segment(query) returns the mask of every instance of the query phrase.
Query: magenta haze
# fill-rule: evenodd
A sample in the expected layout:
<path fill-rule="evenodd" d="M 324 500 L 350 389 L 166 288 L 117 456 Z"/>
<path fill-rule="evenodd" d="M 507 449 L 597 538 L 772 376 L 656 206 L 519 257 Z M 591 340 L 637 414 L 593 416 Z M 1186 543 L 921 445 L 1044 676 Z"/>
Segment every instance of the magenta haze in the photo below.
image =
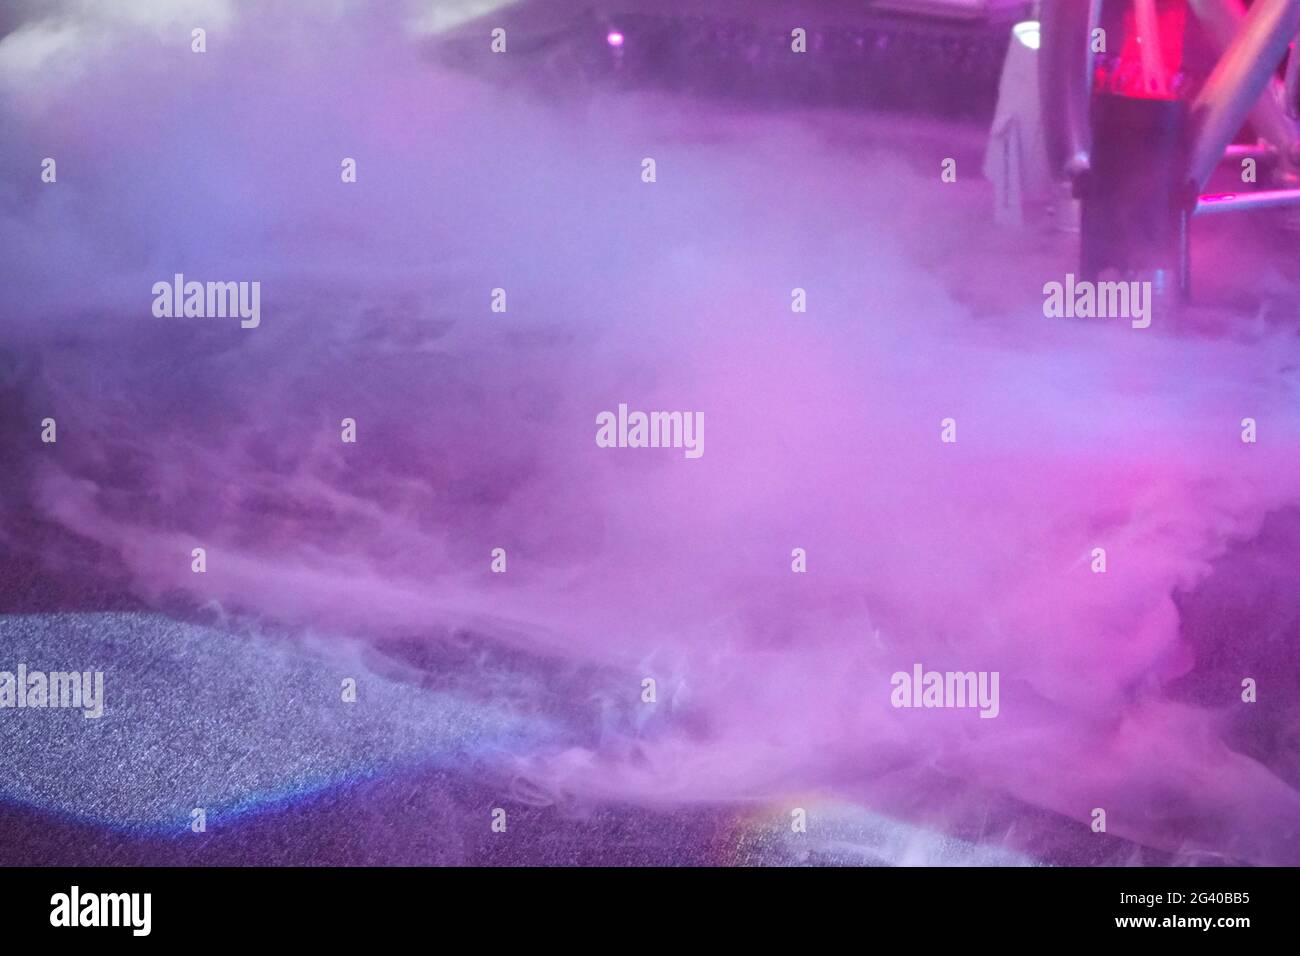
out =
<path fill-rule="evenodd" d="M 95 44 L 46 42 L 47 60 L 3 48 L 3 163 L 22 175 L 0 220 L 7 348 L 23 355 L 22 428 L 58 418 L 58 446 L 28 452 L 21 508 L 120 551 L 137 594 L 154 602 L 175 591 L 339 634 L 472 623 L 548 656 L 621 665 L 629 705 L 653 708 L 662 727 L 633 746 L 615 736 L 594 750 L 518 755 L 544 787 L 656 804 L 836 796 L 935 825 L 934 805 L 957 811 L 964 793 L 999 792 L 1087 825 L 1100 806 L 1111 832 L 1161 849 L 1300 864 L 1300 796 L 1271 770 L 1222 744 L 1219 723 L 1236 708 L 1272 705 L 1241 703 L 1240 674 L 1228 675 L 1211 707 L 1172 702 L 1165 687 L 1195 664 L 1170 594 L 1197 585 L 1232 538 L 1252 536 L 1268 511 L 1300 499 L 1293 339 L 1243 327 L 1232 338 L 1042 317 L 1042 285 L 1070 264 L 992 251 L 973 163 L 941 185 L 942 134 L 919 152 L 883 147 L 869 123 L 831 114 L 751 114 L 640 94 L 569 93 L 542 103 L 522 85 L 491 86 L 433 66 L 394 8 L 334 23 L 279 3 L 254 18 L 211 19 L 206 54 L 190 53 L 187 30 L 94 25 Z M 597 448 L 593 417 L 624 402 L 637 409 L 695 409 L 709 418 L 709 455 L 698 458 Z M 261 281 L 261 325 L 154 318 L 150 285 L 174 275 Z M 932 670 L 1001 674 L 999 717 L 890 706 L 890 675 L 921 661 Z M 995 274 L 999 307 L 972 312 L 961 277 Z M 58 183 L 39 183 L 41 157 L 58 159 Z M 658 704 L 640 705 L 642 677 L 656 678 Z M 1242 418 L 1259 420 L 1259 442 L 1240 441 Z M 192 548 L 207 548 L 207 574 L 191 572 Z M 340 442 L 341 419 L 356 419 L 357 443 Z M 808 312 L 791 313 L 793 288 L 807 289 Z M 1107 573 L 1091 572 L 1093 547 L 1107 549 Z M 509 554 L 507 574 L 488 569 L 496 547 Z M 642 158 L 657 160 L 657 183 L 641 182 Z M 496 287 L 508 290 L 508 312 L 488 308 Z M 794 548 L 807 550 L 807 573 L 791 573 Z M 942 419 L 955 419 L 957 442 L 940 442 Z M 346 157 L 357 160 L 357 183 L 339 179 Z"/>

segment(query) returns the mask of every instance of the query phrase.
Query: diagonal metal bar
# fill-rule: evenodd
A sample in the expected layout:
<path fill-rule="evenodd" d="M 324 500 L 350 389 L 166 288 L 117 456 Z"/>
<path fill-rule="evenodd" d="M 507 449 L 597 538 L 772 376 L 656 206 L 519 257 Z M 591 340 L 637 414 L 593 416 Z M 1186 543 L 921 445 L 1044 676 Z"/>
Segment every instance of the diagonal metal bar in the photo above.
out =
<path fill-rule="evenodd" d="M 1274 143 L 1285 157 L 1295 150 L 1297 129 L 1274 99 L 1260 97 L 1269 86 L 1292 38 L 1300 31 L 1300 0 L 1259 0 L 1245 16 L 1192 107 L 1192 137 L 1188 155 L 1187 178 L 1198 190 L 1204 187 L 1232 139 L 1248 117 L 1269 125 L 1261 131 L 1269 138 L 1282 140 Z M 1192 0 L 1193 9 L 1214 35 L 1222 39 L 1234 9 L 1241 10 L 1238 0 Z"/>

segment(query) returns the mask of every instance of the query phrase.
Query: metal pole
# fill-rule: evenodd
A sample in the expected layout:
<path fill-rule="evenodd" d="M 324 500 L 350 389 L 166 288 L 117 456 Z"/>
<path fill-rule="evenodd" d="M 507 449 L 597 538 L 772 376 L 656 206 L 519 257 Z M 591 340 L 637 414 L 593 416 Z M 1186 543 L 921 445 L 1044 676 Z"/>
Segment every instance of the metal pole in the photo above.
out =
<path fill-rule="evenodd" d="M 1179 211 L 1178 236 L 1178 291 L 1180 301 L 1185 304 L 1191 301 L 1191 291 L 1190 229 L 1191 213 L 1185 207 Z"/>
<path fill-rule="evenodd" d="M 1189 155 L 1187 178 L 1202 189 L 1222 157 L 1225 150 L 1268 85 L 1291 40 L 1300 29 L 1300 0 L 1258 0 L 1246 16 L 1241 28 L 1216 65 L 1192 108 L 1193 139 Z M 1293 139 L 1275 144 L 1286 154 L 1294 148 Z M 1274 104 L 1275 112 L 1286 122 L 1281 109 Z M 1195 2 L 1198 14 L 1205 1 Z"/>
<path fill-rule="evenodd" d="M 1265 160 L 1275 158 L 1279 152 L 1271 143 L 1263 142 L 1253 143 L 1231 144 L 1225 149 L 1223 158 L 1224 162 L 1239 161 L 1245 158 L 1253 158 L 1259 160 Z"/>
<path fill-rule="evenodd" d="M 1284 81 L 1284 105 L 1286 114 L 1290 119 L 1294 120 L 1300 117 L 1300 58 L 1293 42 L 1291 54 L 1288 58 Z"/>
<path fill-rule="evenodd" d="M 1294 151 L 1300 143 L 1300 126 L 1285 105 L 1286 94 L 1282 84 L 1275 79 L 1271 79 L 1263 96 L 1256 102 L 1250 113 L 1250 120 L 1260 136 L 1277 146 L 1282 167 L 1286 172 L 1294 169 Z M 1190 6 L 1207 34 L 1221 54 L 1227 49 L 1240 30 L 1246 16 L 1246 9 L 1241 0 L 1190 0 Z"/>
<path fill-rule="evenodd" d="M 1090 104 L 1092 85 L 1092 68 L 1091 31 L 1099 24 L 1101 0 L 1043 0 L 1040 16 L 1039 83 L 1042 121 L 1052 175 L 1071 178 L 1089 168 L 1091 147 Z"/>
<path fill-rule="evenodd" d="M 1300 189 L 1283 189 L 1236 193 L 1211 194 L 1199 197 L 1194 213 L 1197 217 L 1231 212 L 1270 208 L 1279 208 L 1300 205 Z"/>

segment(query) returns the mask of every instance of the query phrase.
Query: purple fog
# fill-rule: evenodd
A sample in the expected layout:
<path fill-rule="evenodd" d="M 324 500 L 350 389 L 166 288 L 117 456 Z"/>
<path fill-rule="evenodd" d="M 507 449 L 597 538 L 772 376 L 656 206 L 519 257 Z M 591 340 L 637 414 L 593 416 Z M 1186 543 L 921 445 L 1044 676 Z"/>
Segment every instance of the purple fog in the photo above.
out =
<path fill-rule="evenodd" d="M 785 836 L 795 807 L 809 813 L 809 846 L 879 840 L 865 856 L 887 863 L 940 863 L 960 839 L 971 862 L 1300 864 L 1300 422 L 1297 276 L 1250 232 L 1206 231 L 1195 251 L 1206 295 L 1183 315 L 1139 330 L 1126 321 L 1045 318 L 1042 285 L 1072 270 L 1070 238 L 1043 227 L 997 227 L 980 167 L 988 123 L 802 103 L 777 106 L 629 82 L 569 78 L 529 45 L 529 7 L 419 5 L 207 2 L 113 12 L 74 1 L 16 10 L 0 43 L 0 282 L 5 290 L 0 338 L 0 620 L 29 665 L 111 666 L 101 729 L 163 742 L 153 758 L 204 778 L 210 806 L 242 807 L 236 827 L 264 827 L 286 808 L 361 780 L 418 779 L 446 727 L 422 719 L 434 696 L 512 728 L 459 749 L 439 764 L 483 792 L 438 832 L 484 828 L 488 806 L 525 807 L 541 826 L 580 828 L 605 813 L 678 821 L 671 860 L 731 863 L 717 833 L 779 834 L 753 862 L 801 860 Z M 129 781 L 80 716 L 5 738 L 30 767 L 0 790 L 6 859 L 38 863 L 70 827 L 103 828 L 141 860 L 169 859 L 154 834 L 186 821 L 192 797 Z M 164 756 L 188 724 L 230 718 L 177 705 L 255 649 L 287 674 L 322 660 L 319 683 L 277 685 L 294 708 L 383 707 L 379 686 L 415 685 L 410 719 L 382 725 L 349 763 L 290 765 L 273 744 Z M 129 728 L 113 729 L 113 698 L 140 701 L 150 665 L 133 655 L 123 619 L 199 628 L 219 674 L 187 667 L 181 644 L 154 641 L 179 674 Z M 923 669 L 1000 674 L 997 713 L 893 706 L 891 675 Z M 152 286 L 185 280 L 260 282 L 260 320 L 155 316 Z M 703 414 L 699 449 L 599 447 L 596 417 L 620 408 Z M 55 749 L 96 767 L 93 803 L 39 756 Z M 368 817 L 349 860 L 408 861 Z M 614 19 L 591 33 L 606 55 L 636 55 L 637 32 Z M 422 861 L 483 860 L 464 835 L 431 839 Z M 601 862 L 650 859 L 597 827 Z M 520 53 L 493 58 L 486 38 L 498 14 Z M 27 816 L 63 820 L 47 841 L 13 836 Z M 541 837 L 514 861 L 551 862 Z M 357 703 L 336 703 L 342 678 L 358 680 Z M 57 184 L 40 182 L 42 158 L 57 158 Z M 207 27 L 206 53 L 189 49 L 194 24 Z M 957 182 L 940 181 L 943 158 L 957 158 Z M 57 443 L 41 442 L 43 419 L 57 421 Z M 712 843 L 689 828 L 705 814 Z"/>

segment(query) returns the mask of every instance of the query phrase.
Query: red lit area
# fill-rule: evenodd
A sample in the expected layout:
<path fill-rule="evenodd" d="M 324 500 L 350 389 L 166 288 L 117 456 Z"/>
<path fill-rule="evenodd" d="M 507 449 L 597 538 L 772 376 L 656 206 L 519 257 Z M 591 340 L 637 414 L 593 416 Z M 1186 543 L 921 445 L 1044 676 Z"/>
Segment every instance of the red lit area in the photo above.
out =
<path fill-rule="evenodd" d="M 1179 98 L 1185 36 L 1189 13 L 1186 0 L 1133 0 L 1106 21 L 1116 25 L 1107 30 L 1107 50 L 1117 53 L 1114 57 L 1099 57 L 1095 73 L 1097 91 L 1133 98 L 1171 100 Z"/>

